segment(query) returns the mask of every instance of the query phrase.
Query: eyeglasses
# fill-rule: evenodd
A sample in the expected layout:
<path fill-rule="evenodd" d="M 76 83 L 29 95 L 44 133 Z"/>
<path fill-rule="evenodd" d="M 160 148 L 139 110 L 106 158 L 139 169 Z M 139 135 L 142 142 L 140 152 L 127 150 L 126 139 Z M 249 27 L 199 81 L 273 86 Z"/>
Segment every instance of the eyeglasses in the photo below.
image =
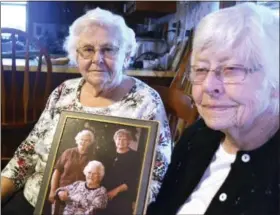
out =
<path fill-rule="evenodd" d="M 92 59 L 97 51 L 99 50 L 102 56 L 106 58 L 113 59 L 115 58 L 119 51 L 119 48 L 114 46 L 104 46 L 97 49 L 95 47 L 91 46 L 85 46 L 77 49 L 77 52 L 85 59 Z"/>
<path fill-rule="evenodd" d="M 210 71 L 215 72 L 217 79 L 225 84 L 235 84 L 243 82 L 246 78 L 247 74 L 259 69 L 246 68 L 242 66 L 227 66 L 219 67 L 214 70 L 211 70 L 207 68 L 196 66 L 192 66 L 189 78 L 193 85 L 194 84 L 201 84 L 205 80 L 207 76 Z"/>

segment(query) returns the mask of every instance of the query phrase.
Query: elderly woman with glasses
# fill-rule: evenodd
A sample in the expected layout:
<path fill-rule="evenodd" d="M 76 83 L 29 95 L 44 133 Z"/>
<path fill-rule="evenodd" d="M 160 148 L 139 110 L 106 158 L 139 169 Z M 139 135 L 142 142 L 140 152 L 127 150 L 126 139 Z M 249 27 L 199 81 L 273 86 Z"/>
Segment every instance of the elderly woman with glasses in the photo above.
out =
<path fill-rule="evenodd" d="M 65 207 L 62 213 L 58 214 L 68 215 L 72 214 L 79 215 L 95 215 L 99 211 L 106 208 L 108 199 L 107 194 L 106 188 L 100 185 L 105 173 L 105 169 L 102 163 L 98 161 L 94 160 L 88 163 L 83 170 L 83 174 L 85 175 L 85 181 L 80 180 L 73 183 L 67 186 L 61 187 L 56 190 L 56 198 L 60 201 L 65 202 Z"/>
<path fill-rule="evenodd" d="M 45 109 L 36 125 L 27 138 L 18 148 L 15 155 L 2 172 L 1 188 L 1 193 L 2 199 L 23 187 L 24 191 L 16 195 L 14 201 L 21 202 L 24 210 L 20 209 L 19 214 L 23 211 L 29 211 L 31 214 L 36 203 L 48 155 L 61 111 L 65 110 L 89 113 L 150 120 L 156 120 L 160 122 L 160 137 L 157 143 L 156 159 L 158 159 L 153 168 L 153 179 L 151 183 L 149 195 L 151 200 L 155 198 L 170 160 L 171 148 L 171 139 L 166 115 L 162 101 L 158 93 L 140 80 L 128 76 L 124 74 L 124 70 L 127 66 L 136 49 L 136 43 L 135 34 L 132 29 L 127 26 L 123 18 L 108 11 L 97 8 L 87 12 L 86 14 L 80 17 L 70 26 L 69 35 L 66 40 L 65 47 L 68 52 L 70 60 L 76 64 L 82 76 L 81 78 L 67 80 L 54 90 L 50 96 Z M 9 213 L 17 213 L 16 208 L 8 204 L 5 210 Z"/>
<path fill-rule="evenodd" d="M 192 84 L 192 95 L 202 119 L 190 127 L 186 129 L 181 139 L 175 147 L 169 167 L 156 200 L 149 207 L 147 215 L 228 214 L 236 215 L 240 214 L 249 215 L 279 214 L 280 201 L 279 197 L 280 189 L 280 177 L 279 104 L 279 16 L 275 16 L 271 10 L 263 6 L 259 6 L 254 3 L 243 3 L 236 6 L 220 10 L 208 15 L 202 19 L 195 32 L 191 62 L 192 66 L 190 77 Z"/>
<path fill-rule="evenodd" d="M 141 168 L 141 160 L 138 152 L 130 149 L 130 145 L 133 140 L 132 134 L 129 130 L 125 129 L 119 129 L 114 133 L 113 139 L 115 144 L 116 152 L 109 160 L 108 158 L 106 169 L 108 170 L 105 178 L 104 179 L 104 185 L 108 191 L 108 195 L 109 199 L 108 206 L 104 212 L 104 214 L 117 215 L 129 215 L 133 214 L 134 206 L 136 202 L 137 194 L 137 190 L 140 176 Z"/>

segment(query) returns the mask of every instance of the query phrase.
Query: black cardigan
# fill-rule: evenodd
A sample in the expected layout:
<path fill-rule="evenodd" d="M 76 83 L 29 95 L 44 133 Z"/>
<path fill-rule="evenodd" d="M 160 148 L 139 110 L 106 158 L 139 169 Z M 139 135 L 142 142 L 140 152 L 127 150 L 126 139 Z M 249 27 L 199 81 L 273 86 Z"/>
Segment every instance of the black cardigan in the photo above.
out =
<path fill-rule="evenodd" d="M 239 151 L 228 175 L 225 181 L 215 195 L 206 211 L 206 215 L 229 215 L 233 214 L 244 215 L 258 215 L 279 214 L 280 200 L 279 196 L 280 192 L 280 179 L 279 175 L 280 169 L 280 148 L 279 129 L 276 134 L 265 144 L 261 147 L 255 150 L 249 151 Z M 172 159 L 166 174 L 161 188 L 155 202 L 150 204 L 147 211 L 147 215 L 175 215 L 196 187 L 212 159 L 220 143 L 224 137 L 223 133 L 209 129 L 201 119 L 198 122 L 186 129 L 180 140 L 175 147 L 172 155 Z M 220 201 L 219 196 L 223 193 L 227 195 L 226 201 Z M 244 156 L 250 157 L 248 162 L 244 162 Z"/>

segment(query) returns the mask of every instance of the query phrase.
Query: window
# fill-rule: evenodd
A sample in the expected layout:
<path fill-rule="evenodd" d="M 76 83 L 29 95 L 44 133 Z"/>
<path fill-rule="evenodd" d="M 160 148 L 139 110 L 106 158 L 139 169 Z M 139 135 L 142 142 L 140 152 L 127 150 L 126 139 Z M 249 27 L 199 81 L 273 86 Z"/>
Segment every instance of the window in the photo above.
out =
<path fill-rule="evenodd" d="M 279 16 L 279 7 L 280 3 L 277 1 L 258 1 L 257 4 L 263 5 L 268 7 L 272 9 L 275 13 L 275 14 Z"/>
<path fill-rule="evenodd" d="M 27 18 L 26 20 L 27 12 L 27 2 L 11 2 L 5 1 L 7 2 L 1 2 L 1 28 L 3 27 L 7 27 L 19 29 L 23 31 L 26 31 L 27 23 Z"/>

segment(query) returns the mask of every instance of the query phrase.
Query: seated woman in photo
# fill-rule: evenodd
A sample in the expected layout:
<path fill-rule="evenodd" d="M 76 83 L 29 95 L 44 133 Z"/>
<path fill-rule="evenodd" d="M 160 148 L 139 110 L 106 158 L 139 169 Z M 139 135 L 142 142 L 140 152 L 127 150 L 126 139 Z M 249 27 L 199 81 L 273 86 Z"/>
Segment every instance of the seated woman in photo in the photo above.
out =
<path fill-rule="evenodd" d="M 65 202 L 65 207 L 63 211 L 63 215 L 73 215 L 71 214 L 80 215 L 95 215 L 97 211 L 106 208 L 107 203 L 108 199 L 107 194 L 107 190 L 101 184 L 103 178 L 105 173 L 105 169 L 102 163 L 98 161 L 94 160 L 89 162 L 86 166 L 83 171 L 86 181 L 77 181 L 70 185 L 64 187 L 60 187 L 60 188 L 56 190 L 56 198 L 60 201 Z"/>
<path fill-rule="evenodd" d="M 275 15 L 271 9 L 252 3 L 242 3 L 232 7 L 220 10 L 204 17 L 196 28 L 193 44 L 190 78 L 192 85 L 192 93 L 194 101 L 202 118 L 198 122 L 186 129 L 181 139 L 176 145 L 172 155 L 172 159 L 156 201 L 149 205 L 147 215 L 186 215 L 190 214 L 225 215 L 274 215 L 279 214 L 280 200 L 280 181 L 279 174 L 280 170 L 279 93 L 279 16 Z"/>
<path fill-rule="evenodd" d="M 135 34 L 132 29 L 127 26 L 123 18 L 108 11 L 97 8 L 90 10 L 84 15 L 80 17 L 70 26 L 69 35 L 66 39 L 65 46 L 71 61 L 77 64 L 78 69 L 83 77 L 65 81 L 53 91 L 39 120 L 27 138 L 17 149 L 14 156 L 2 172 L 1 183 L 1 194 L 2 200 L 20 190 L 2 209 L 2 214 L 8 214 L 12 213 L 21 214 L 25 212 L 32 215 L 41 185 L 46 163 L 60 115 L 63 110 L 122 117 L 137 119 L 154 120 L 159 121 L 159 140 L 156 144 L 156 161 L 153 170 L 152 182 L 149 188 L 149 196 L 151 200 L 155 198 L 168 165 L 170 161 L 171 149 L 171 139 L 165 110 L 161 99 L 158 93 L 146 84 L 137 79 L 124 74 L 124 70 L 127 66 L 136 49 L 136 43 Z M 13 205 L 21 205 L 16 207 Z"/>

